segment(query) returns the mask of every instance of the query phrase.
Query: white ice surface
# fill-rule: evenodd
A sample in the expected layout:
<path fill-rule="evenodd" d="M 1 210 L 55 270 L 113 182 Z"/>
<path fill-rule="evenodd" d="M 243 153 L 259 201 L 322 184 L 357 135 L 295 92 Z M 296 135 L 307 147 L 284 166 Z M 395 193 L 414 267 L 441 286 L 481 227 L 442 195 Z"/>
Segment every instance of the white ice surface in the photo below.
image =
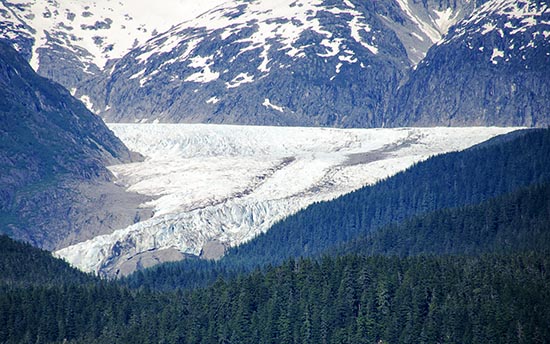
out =
<path fill-rule="evenodd" d="M 108 259 L 114 258 L 113 247 L 124 247 L 119 259 L 125 259 L 141 252 L 172 247 L 184 252 L 198 255 L 206 241 L 215 240 L 231 245 L 241 244 L 266 231 L 276 222 L 315 202 L 332 199 L 399 172 L 417 162 L 435 154 L 464 149 L 499 134 L 510 132 L 513 128 L 414 128 L 392 129 L 350 129 L 240 126 L 195 124 L 109 124 L 110 128 L 131 149 L 148 157 L 142 162 L 109 167 L 120 183 L 126 185 L 129 190 L 152 196 L 154 200 L 146 205 L 154 207 L 155 214 L 152 218 L 120 230 L 57 251 L 56 255 L 85 271 L 99 271 Z"/>

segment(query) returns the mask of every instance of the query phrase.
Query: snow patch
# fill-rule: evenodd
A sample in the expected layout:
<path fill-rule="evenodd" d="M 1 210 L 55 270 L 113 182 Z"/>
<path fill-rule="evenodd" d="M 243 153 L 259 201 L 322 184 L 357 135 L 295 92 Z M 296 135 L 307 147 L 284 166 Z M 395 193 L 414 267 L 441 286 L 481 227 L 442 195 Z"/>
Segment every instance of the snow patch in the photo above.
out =
<path fill-rule="evenodd" d="M 272 47 L 269 45 L 267 45 L 263 47 L 263 50 L 261 54 L 260 55 L 261 60 L 262 58 L 262 63 L 258 66 L 258 70 L 265 73 L 269 73 L 270 72 L 270 68 L 268 66 L 270 60 L 268 57 L 269 49 Z"/>
<path fill-rule="evenodd" d="M 210 66 L 205 66 L 204 69 L 198 72 L 192 74 L 183 80 L 187 82 L 206 83 L 211 82 L 217 80 L 219 77 L 219 72 L 213 72 L 210 68 Z"/>
<path fill-rule="evenodd" d="M 269 99 L 267 98 L 265 98 L 264 102 L 261 104 L 264 106 L 268 108 L 269 108 L 273 109 L 282 113 L 284 111 L 283 107 L 277 106 L 271 103 Z"/>
<path fill-rule="evenodd" d="M 356 63 L 358 61 L 357 58 L 352 55 L 348 55 L 344 56 L 341 55 L 337 58 L 341 61 L 351 63 Z"/>
<path fill-rule="evenodd" d="M 490 61 L 494 64 L 498 64 L 498 61 L 495 59 L 498 58 L 503 58 L 505 53 L 497 48 L 493 48 L 492 57 L 491 55 Z"/>
<path fill-rule="evenodd" d="M 214 96 L 214 97 L 209 98 L 206 102 L 206 103 L 211 104 L 217 104 L 220 100 L 220 99 Z"/>
<path fill-rule="evenodd" d="M 482 28 L 481 34 L 484 35 L 496 29 L 497 25 L 491 22 L 489 23 L 485 23 Z"/>
<path fill-rule="evenodd" d="M 205 57 L 201 56 L 196 56 L 191 58 L 188 66 L 194 68 L 201 69 L 201 70 L 190 75 L 183 80 L 187 82 L 206 83 L 214 81 L 218 79 L 221 73 L 212 71 L 210 67 L 214 62 L 214 56 L 208 56 Z"/>
<path fill-rule="evenodd" d="M 327 48 L 327 49 L 326 53 L 322 54 L 317 54 L 318 56 L 323 57 L 332 57 L 337 55 L 340 51 L 340 45 L 342 44 L 343 40 L 344 39 L 339 38 L 337 39 L 332 40 L 326 39 L 321 40 L 321 45 Z"/>
<path fill-rule="evenodd" d="M 241 86 L 241 85 L 246 83 L 250 83 L 254 81 L 254 76 L 247 73 L 241 73 L 235 77 L 231 82 L 226 83 L 226 88 L 235 88 Z"/>
<path fill-rule="evenodd" d="M 344 4 L 349 7 L 351 8 L 355 8 L 355 5 L 348 0 L 344 0 Z"/>
<path fill-rule="evenodd" d="M 438 42 L 442 37 L 441 33 L 439 32 L 428 23 L 422 20 L 419 16 L 415 15 L 407 0 L 397 0 L 398 4 L 402 10 L 411 19 L 413 23 L 415 23 L 420 30 L 434 43 Z"/>
<path fill-rule="evenodd" d="M 450 8 L 450 7 L 446 9 L 441 11 L 436 10 L 432 11 L 436 14 L 437 18 L 434 21 L 439 29 L 439 32 L 443 35 L 444 35 L 448 32 L 449 28 L 457 22 L 458 13 L 454 14 L 452 8 Z"/>
<path fill-rule="evenodd" d="M 94 105 L 89 96 L 87 95 L 82 95 L 79 99 L 86 107 L 89 110 L 95 114 Z"/>

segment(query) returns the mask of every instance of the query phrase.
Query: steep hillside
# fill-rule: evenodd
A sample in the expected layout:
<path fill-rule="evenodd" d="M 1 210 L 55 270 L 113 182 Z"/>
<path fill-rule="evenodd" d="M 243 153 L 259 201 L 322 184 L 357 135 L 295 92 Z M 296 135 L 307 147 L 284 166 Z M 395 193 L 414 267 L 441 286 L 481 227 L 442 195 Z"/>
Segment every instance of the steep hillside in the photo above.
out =
<path fill-rule="evenodd" d="M 545 126 L 550 124 L 550 45 L 550 8 L 547 1 L 534 1 L 490 0 L 468 17 L 452 28 L 444 40 L 430 49 L 426 57 L 408 77 L 408 81 L 401 86 L 387 114 L 386 123 L 393 126 L 411 125 L 420 126 L 444 125 L 450 126 L 487 125 L 514 126 Z"/>
<path fill-rule="evenodd" d="M 259 236 L 253 241 L 229 251 L 228 259 L 242 260 L 242 262 L 271 263 L 290 257 L 319 254 L 331 246 L 351 240 L 361 234 L 367 233 L 388 224 L 402 221 L 411 216 L 430 212 L 439 209 L 477 203 L 499 195 L 513 191 L 519 187 L 550 180 L 550 130 L 540 130 L 529 132 L 511 141 L 434 157 L 375 185 L 364 188 L 329 202 L 315 204 L 275 225 L 266 233 Z"/>
<path fill-rule="evenodd" d="M 50 78 L 69 89 L 74 89 L 82 81 L 100 73 L 103 69 L 108 67 L 113 60 L 121 57 L 133 48 L 159 33 L 167 30 L 172 26 L 193 18 L 205 11 L 223 2 L 223 0 L 204 0 L 199 2 L 187 0 L 164 0 L 153 5 L 147 0 L 122 1 L 112 0 L 77 1 L 69 0 L 44 1 L 40 0 L 18 1 L 0 0 L 0 37 L 8 40 L 15 49 L 19 51 L 37 72 L 43 76 Z"/>
<path fill-rule="evenodd" d="M 34 286 L 73 284 L 78 284 L 92 282 L 93 278 L 70 266 L 65 262 L 53 257 L 51 253 L 31 246 L 31 245 L 15 241 L 4 235 L 0 235 L 0 269 L 0 285 L 7 285 L 21 287 L 36 285 Z"/>
<path fill-rule="evenodd" d="M 102 205 L 74 204 L 75 200 L 100 199 L 102 192 L 99 184 L 109 181 L 112 176 L 105 166 L 114 163 L 131 161 L 131 154 L 118 138 L 106 127 L 101 119 L 88 111 L 82 103 L 75 99 L 61 86 L 37 75 L 17 52 L 0 41 L 0 231 L 16 238 L 23 239 L 39 246 L 51 249 L 68 237 L 69 233 L 77 231 L 87 225 L 94 226 L 90 219 L 101 212 Z M 97 214 L 90 216 L 82 215 L 86 208 L 90 210 L 97 206 Z M 91 188 L 89 193 L 83 192 L 87 182 L 95 182 L 99 185 Z"/>
<path fill-rule="evenodd" d="M 453 254 L 457 255 L 466 254 L 470 255 L 492 252 L 507 252 L 532 250 L 546 252 L 550 249 L 550 183 L 520 189 L 514 193 L 496 198 L 478 205 L 442 210 L 389 226 L 353 241 L 336 251 L 340 253 L 348 253 L 396 255 L 404 256 L 408 255 L 431 254 L 440 255 Z"/>

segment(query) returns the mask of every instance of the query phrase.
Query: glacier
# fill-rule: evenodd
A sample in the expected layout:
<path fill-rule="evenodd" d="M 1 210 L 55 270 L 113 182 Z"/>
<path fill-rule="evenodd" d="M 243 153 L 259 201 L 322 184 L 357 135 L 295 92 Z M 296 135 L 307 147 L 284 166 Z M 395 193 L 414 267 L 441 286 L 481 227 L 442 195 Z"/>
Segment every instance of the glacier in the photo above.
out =
<path fill-rule="evenodd" d="M 219 243 L 225 247 L 239 245 L 268 230 L 275 223 L 315 202 L 327 201 L 383 179 L 433 155 L 465 149 L 495 136 L 517 129 L 490 127 L 441 128 L 344 129 L 326 128 L 247 126 L 202 124 L 108 124 L 112 131 L 132 150 L 140 153 L 146 157 L 142 162 L 109 166 L 117 181 L 131 191 L 150 196 L 151 200 L 142 206 L 154 208 L 154 216 L 127 227 L 59 250 L 54 254 L 82 270 L 107 275 L 125 274 L 132 271 L 121 271 L 121 266 L 144 253 L 175 249 L 183 254 L 199 256 L 208 244 Z"/>

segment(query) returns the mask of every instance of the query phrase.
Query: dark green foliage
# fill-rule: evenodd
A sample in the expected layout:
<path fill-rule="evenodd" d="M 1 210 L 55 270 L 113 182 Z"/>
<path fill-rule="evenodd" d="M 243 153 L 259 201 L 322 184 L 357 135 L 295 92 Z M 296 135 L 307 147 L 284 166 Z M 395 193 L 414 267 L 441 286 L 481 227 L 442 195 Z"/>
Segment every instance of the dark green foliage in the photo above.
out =
<path fill-rule="evenodd" d="M 233 255 L 219 262 L 196 262 L 174 263 L 136 274 L 126 281 L 135 290 L 116 282 L 106 282 L 78 273 L 43 251 L 0 237 L 1 249 L 6 252 L 0 259 L 3 277 L 0 281 L 0 343 L 124 343 L 402 343 L 550 343 L 550 262 L 548 232 L 550 220 L 550 183 L 540 183 L 478 204 L 431 212 L 432 205 L 452 203 L 444 192 L 430 194 L 441 181 L 441 176 L 430 178 L 428 173 L 449 165 L 466 174 L 475 163 L 482 167 L 484 158 L 498 167 L 478 179 L 453 176 L 467 192 L 453 194 L 466 204 L 525 185 L 546 180 L 549 131 L 537 131 L 509 142 L 485 145 L 465 153 L 456 153 L 454 159 L 439 157 L 373 187 L 356 192 L 351 197 L 347 208 L 337 202 L 313 206 L 318 221 L 307 229 L 319 235 L 316 226 L 343 225 L 349 209 L 355 214 L 377 209 L 377 227 L 382 225 L 383 206 L 364 202 L 365 198 L 389 205 L 383 196 L 408 202 L 391 204 L 403 213 L 408 203 L 414 211 L 426 214 L 407 220 L 401 225 L 388 225 L 364 239 L 358 240 L 344 251 L 409 255 L 424 253 L 452 253 L 458 256 L 439 256 L 394 257 L 352 255 L 314 259 L 287 260 L 279 266 L 242 274 L 253 264 L 242 264 L 244 256 Z M 355 228 L 344 228 L 343 233 L 370 233 L 374 222 L 361 215 L 354 222 Z M 176 286 L 196 287 L 206 282 L 213 282 L 208 288 L 191 291 L 153 292 L 146 287 L 161 289 Z M 317 212 L 331 204 L 341 205 L 332 215 Z M 274 245 L 282 250 L 292 246 L 277 240 Z M 399 185 L 417 195 L 402 195 Z M 331 236 L 334 244 L 349 239 Z M 499 159 L 491 159 L 486 152 L 499 153 Z M 283 258 L 284 252 L 272 258 L 275 263 Z M 483 153 L 471 160 L 463 155 Z M 415 193 L 413 185 L 423 188 L 424 192 Z M 295 243 L 297 236 L 289 234 L 288 240 Z M 500 255 L 484 255 L 488 251 L 496 251 Z M 233 277 L 214 281 L 219 275 Z M 401 214 L 396 210 L 385 210 L 390 214 Z M 422 173 L 424 166 L 436 166 Z M 265 255 L 274 252 L 267 245 Z M 458 254 L 481 254 L 468 257 Z M 373 189 L 381 193 L 376 198 Z"/>
<path fill-rule="evenodd" d="M 550 341 L 550 274 L 550 259 L 544 255 L 525 254 L 513 256 L 484 256 L 476 258 L 444 257 L 391 258 L 350 256 L 313 260 L 287 261 L 281 266 L 234 279 L 228 282 L 218 281 L 209 288 L 188 293 L 158 293 L 130 291 L 110 283 L 99 282 L 92 285 L 18 288 L 0 287 L 0 343 L 60 342 L 67 339 L 75 343 L 358 343 L 386 342 L 391 343 L 542 343 Z"/>
<path fill-rule="evenodd" d="M 15 241 L 4 235 L 0 235 L 0 284 L 23 286 L 34 285 L 48 285 L 79 284 L 94 281 L 93 277 L 85 274 L 78 270 L 70 267 L 67 263 L 53 257 L 51 253 L 34 247 L 28 244 Z"/>
<path fill-rule="evenodd" d="M 550 183 L 528 187 L 508 195 L 499 197 L 478 205 L 444 210 L 417 217 L 399 224 L 389 226 L 366 236 L 357 239 L 337 249 L 336 253 L 350 253 L 396 255 L 402 256 L 424 254 L 478 254 L 490 252 L 503 252 L 533 250 L 550 252 Z"/>
<path fill-rule="evenodd" d="M 145 270 L 138 270 L 129 277 L 119 281 L 132 288 L 136 288 L 144 287 L 149 289 L 162 290 L 170 290 L 177 286 L 181 289 L 192 289 L 212 284 L 220 277 L 229 278 L 234 277 L 249 270 L 237 265 L 231 265 L 225 262 L 220 262 L 194 259 L 182 260 L 184 261 L 164 263 Z"/>

